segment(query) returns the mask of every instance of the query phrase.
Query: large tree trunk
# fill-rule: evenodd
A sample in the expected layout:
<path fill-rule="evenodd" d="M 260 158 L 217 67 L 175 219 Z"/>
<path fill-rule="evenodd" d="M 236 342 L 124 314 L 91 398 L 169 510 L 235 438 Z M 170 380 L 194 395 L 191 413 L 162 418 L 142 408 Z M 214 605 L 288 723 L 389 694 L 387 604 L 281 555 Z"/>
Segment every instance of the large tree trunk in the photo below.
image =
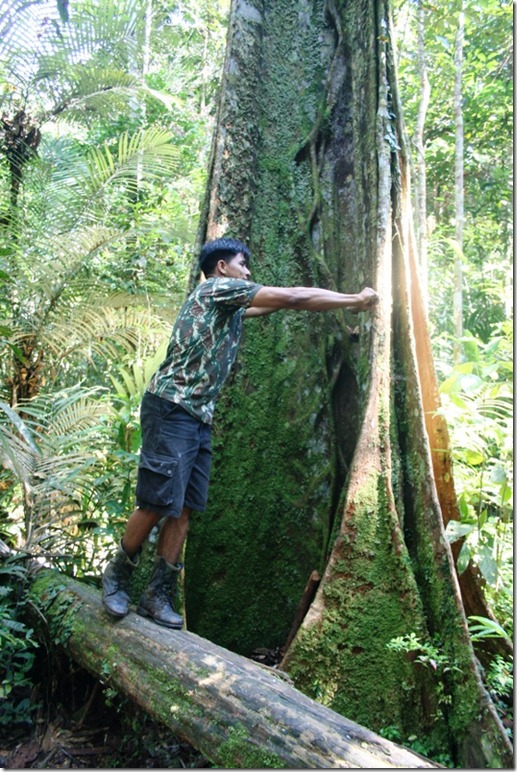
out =
<path fill-rule="evenodd" d="M 478 674 L 443 520 L 456 512 L 446 426 L 433 415 L 437 390 L 417 271 L 410 209 L 408 167 L 392 52 L 389 14 L 383 1 L 357 0 L 311 4 L 301 0 L 236 1 L 233 5 L 225 77 L 199 242 L 222 233 L 238 236 L 251 243 L 255 280 L 267 284 L 314 284 L 353 293 L 368 283 L 379 291 L 382 299 L 374 315 L 359 319 L 343 314 L 282 313 L 248 323 L 240 367 L 221 400 L 216 418 L 214 475 L 209 511 L 193 525 L 187 548 L 187 605 L 192 629 L 237 651 L 283 644 L 306 581 L 313 568 L 323 576 L 316 598 L 283 662 L 302 690 L 339 712 L 378 731 L 425 737 L 430 753 L 445 753 L 464 766 L 500 766 L 511 760 L 511 746 Z M 422 648 L 405 656 L 387 647 L 394 639 L 414 635 Z"/>
<path fill-rule="evenodd" d="M 45 571 L 37 573 L 32 590 L 32 599 L 39 613 L 35 621 L 41 628 L 42 618 L 51 643 L 60 642 L 78 663 L 142 707 L 152 718 L 168 726 L 174 734 L 186 740 L 214 763 L 227 769 L 269 768 L 434 768 L 438 766 L 323 707 L 296 690 L 275 673 L 188 632 L 167 630 L 134 614 L 116 623 L 103 612 L 99 591 L 54 572 Z"/>

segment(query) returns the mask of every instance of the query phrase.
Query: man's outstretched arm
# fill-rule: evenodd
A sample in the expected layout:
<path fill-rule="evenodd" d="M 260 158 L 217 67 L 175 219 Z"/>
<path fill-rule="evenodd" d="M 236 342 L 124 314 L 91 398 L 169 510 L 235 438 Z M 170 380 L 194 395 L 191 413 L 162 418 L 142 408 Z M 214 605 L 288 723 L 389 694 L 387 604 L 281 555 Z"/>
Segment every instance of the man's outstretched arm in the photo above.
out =
<path fill-rule="evenodd" d="M 327 311 L 342 308 L 346 308 L 352 311 L 366 311 L 374 307 L 379 302 L 379 297 L 373 289 L 366 287 L 358 294 L 346 294 L 320 288 L 308 287 L 294 287 L 286 288 L 265 286 L 258 290 L 245 314 L 248 317 L 264 315 L 280 309 L 305 310 L 312 311 Z"/>

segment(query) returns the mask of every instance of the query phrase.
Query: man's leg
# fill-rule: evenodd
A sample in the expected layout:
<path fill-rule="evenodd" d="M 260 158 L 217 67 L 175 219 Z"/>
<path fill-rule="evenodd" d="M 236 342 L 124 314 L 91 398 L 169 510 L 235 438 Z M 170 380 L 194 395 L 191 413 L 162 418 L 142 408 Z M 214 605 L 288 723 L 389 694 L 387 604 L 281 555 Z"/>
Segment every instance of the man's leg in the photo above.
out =
<path fill-rule="evenodd" d="M 191 512 L 191 508 L 184 506 L 179 518 L 171 517 L 167 517 L 161 527 L 157 547 L 157 554 L 165 558 L 168 563 L 173 564 L 178 562 L 182 554 L 183 547 L 188 531 Z"/>
<path fill-rule="evenodd" d="M 183 618 L 174 610 L 173 601 L 176 595 L 178 578 L 183 565 L 179 562 L 188 530 L 191 511 L 189 507 L 184 506 L 179 518 L 168 516 L 161 526 L 157 549 L 157 556 L 150 582 L 146 590 L 140 599 L 137 609 L 138 614 L 151 618 L 159 625 L 173 629 L 181 629 L 183 625 Z"/>
<path fill-rule="evenodd" d="M 179 518 L 167 517 L 161 527 L 157 548 L 157 558 L 150 584 L 142 596 L 136 613 L 151 617 L 157 624 L 174 629 L 181 629 L 183 622 L 181 616 L 174 611 L 173 600 L 175 596 L 179 574 L 182 568 L 181 557 L 189 526 L 191 510 L 204 511 L 206 507 L 211 463 L 211 426 L 187 417 L 190 425 L 191 437 L 182 454 L 184 462 L 190 455 L 190 461 L 186 467 L 188 471 L 188 481 L 181 500 L 189 503 L 183 507 Z M 192 450 L 196 451 L 196 457 L 192 458 Z M 185 419 L 184 415 L 179 418 Z"/>
<path fill-rule="evenodd" d="M 161 516 L 148 509 L 136 508 L 127 522 L 124 534 L 122 538 L 122 546 L 124 550 L 130 557 L 134 556 L 150 533 L 152 529 L 160 520 Z"/>
<path fill-rule="evenodd" d="M 132 573 L 138 561 L 138 554 L 141 546 L 154 526 L 159 521 L 160 516 L 149 510 L 137 508 L 130 517 L 127 523 L 124 535 L 121 541 L 117 552 L 107 565 L 102 577 L 103 593 L 102 599 L 104 607 L 110 614 L 118 618 L 124 617 L 128 613 L 130 600 L 129 591 Z"/>

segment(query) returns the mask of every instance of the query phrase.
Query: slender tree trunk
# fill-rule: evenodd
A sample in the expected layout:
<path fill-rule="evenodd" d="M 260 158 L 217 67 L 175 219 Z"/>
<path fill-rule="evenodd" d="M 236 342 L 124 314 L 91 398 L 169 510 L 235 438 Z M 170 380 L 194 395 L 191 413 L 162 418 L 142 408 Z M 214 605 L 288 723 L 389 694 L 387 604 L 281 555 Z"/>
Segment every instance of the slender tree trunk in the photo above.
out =
<path fill-rule="evenodd" d="M 153 5 L 152 0 L 147 0 L 145 7 L 144 39 L 143 43 L 142 62 L 142 74 L 145 78 L 149 71 L 151 52 L 151 38 L 153 14 Z"/>
<path fill-rule="evenodd" d="M 505 319 L 512 319 L 514 304 L 514 290 L 513 253 L 513 241 L 511 233 L 512 227 L 508 222 L 507 227 L 507 231 L 510 231 L 507 241 L 508 245 L 506 249 L 508 266 L 506 284 L 506 288 L 504 301 L 505 315 Z"/>
<path fill-rule="evenodd" d="M 138 77 L 144 80 L 149 71 L 151 51 L 151 41 L 153 14 L 153 0 L 145 0 L 143 18 L 141 18 L 141 28 L 136 32 L 141 42 L 141 57 L 137 60 L 129 63 L 129 69 Z M 130 102 L 131 117 L 135 124 L 145 125 L 146 121 L 146 106 L 145 99 L 140 97 L 133 97 Z M 142 176 L 142 155 L 143 151 L 140 151 L 136 171 L 136 188 L 131 194 L 130 198 L 134 201 L 138 200 L 139 191 L 141 190 Z"/>
<path fill-rule="evenodd" d="M 149 71 L 151 51 L 151 40 L 153 13 L 153 4 L 152 0 L 146 0 L 145 9 L 144 25 L 142 51 L 142 70 L 141 74 L 143 79 L 145 79 Z M 139 158 L 137 170 L 137 191 L 141 189 L 142 173 L 142 160 Z M 142 124 L 145 125 L 146 111 L 146 105 L 144 100 L 141 101 L 141 116 Z"/>
<path fill-rule="evenodd" d="M 374 729 L 427 738 L 429 751 L 449 753 L 459 764 L 482 766 L 507 762 L 512 755 L 508 739 L 482 684 L 470 642 L 451 553 L 443 531 L 442 501 L 454 512 L 453 481 L 438 457 L 449 459 L 447 435 L 438 421 L 430 432 L 427 402 L 436 382 L 425 320 L 411 217 L 407 154 L 393 61 L 389 13 L 382 1 L 358 0 L 310 4 L 289 0 L 235 1 L 232 10 L 226 66 L 208 185 L 198 241 L 227 232 L 251 243 L 255 279 L 265 284 L 325 286 L 351 292 L 368 284 L 380 290 L 381 302 L 373 315 L 281 313 L 247 323 L 245 341 L 238 368 L 219 403 L 214 432 L 214 470 L 209 511 L 193 522 L 186 555 L 189 622 L 195 631 L 234 650 L 248 652 L 255 646 L 279 645 L 286 638 L 308 576 L 314 568 L 323 576 L 316 597 L 286 656 L 285 665 L 301 689 L 332 708 Z M 439 653 L 444 668 L 439 673 L 387 648 L 391 641 L 412 634 Z"/>
<path fill-rule="evenodd" d="M 20 110 L 11 118 L 4 114 L 0 120 L 0 129 L 2 152 L 7 161 L 9 170 L 10 206 L 6 218 L 1 224 L 7 228 L 11 245 L 9 270 L 16 273 L 16 245 L 18 241 L 18 231 L 23 215 L 20 205 L 20 196 L 26 167 L 35 156 L 41 139 L 39 127 L 24 110 Z M 14 406 L 21 402 L 29 400 L 37 395 L 42 385 L 44 351 L 37 347 L 37 342 L 32 330 L 27 330 L 26 335 L 18 342 L 19 356 L 12 355 L 12 376 L 9 380 L 11 405 Z M 24 318 L 24 309 L 20 307 L 15 296 L 12 300 L 12 313 L 16 327 L 17 317 Z"/>
<path fill-rule="evenodd" d="M 464 138 L 462 96 L 462 81 L 464 30 L 464 6 L 462 0 L 458 18 L 458 27 L 456 36 L 454 61 L 455 69 L 454 98 L 455 146 L 455 234 L 456 248 L 454 252 L 454 278 L 453 317 L 455 341 L 454 356 L 456 362 L 460 360 L 461 350 L 461 339 L 463 335 L 463 268 L 462 263 L 464 216 Z"/>
<path fill-rule="evenodd" d="M 421 89 L 417 119 L 413 139 L 416 151 L 415 208 L 415 226 L 422 288 L 423 300 L 426 312 L 428 311 L 428 270 L 427 247 L 427 217 L 426 170 L 424 136 L 425 121 L 430 98 L 430 85 L 427 71 L 425 47 L 425 8 L 423 0 L 418 0 L 417 13 L 418 59 L 418 71 Z"/>

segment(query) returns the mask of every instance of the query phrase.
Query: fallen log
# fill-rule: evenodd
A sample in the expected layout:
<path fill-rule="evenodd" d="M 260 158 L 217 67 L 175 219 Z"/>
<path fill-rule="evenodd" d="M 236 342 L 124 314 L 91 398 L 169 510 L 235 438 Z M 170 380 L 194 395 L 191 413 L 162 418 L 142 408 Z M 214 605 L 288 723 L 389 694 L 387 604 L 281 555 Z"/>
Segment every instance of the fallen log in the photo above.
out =
<path fill-rule="evenodd" d="M 106 683 L 134 701 L 154 719 L 168 726 L 175 735 L 188 742 L 214 764 L 226 769 L 287 768 L 414 768 L 437 768 L 441 766 L 385 739 L 323 706 L 302 694 L 274 672 L 189 632 L 167 630 L 133 613 L 115 622 L 103 611 L 99 590 L 45 568 L 35 574 L 31 589 L 31 599 L 50 640 L 62 644 L 72 658 Z"/>

